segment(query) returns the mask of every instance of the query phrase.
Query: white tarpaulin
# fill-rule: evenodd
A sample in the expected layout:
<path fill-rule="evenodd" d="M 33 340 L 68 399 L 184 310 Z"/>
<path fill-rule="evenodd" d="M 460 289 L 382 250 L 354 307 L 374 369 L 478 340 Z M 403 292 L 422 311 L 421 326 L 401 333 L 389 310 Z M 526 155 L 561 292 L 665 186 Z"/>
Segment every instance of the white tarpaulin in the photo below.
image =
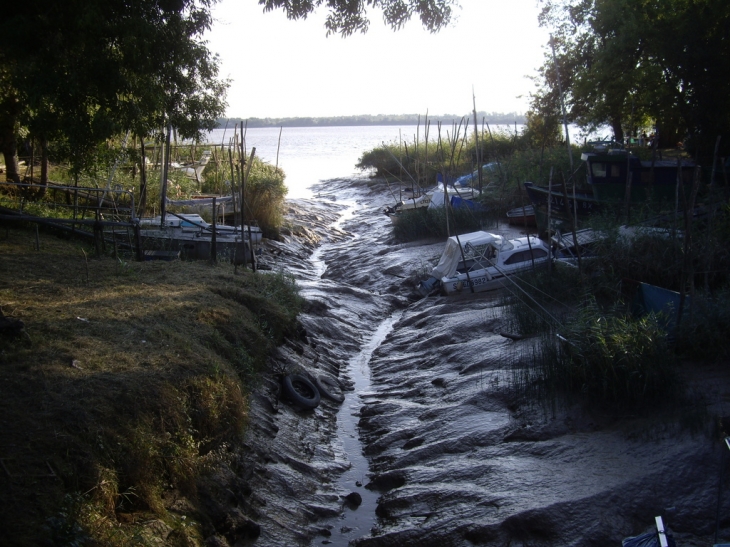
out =
<path fill-rule="evenodd" d="M 502 241 L 502 237 L 498 235 L 480 231 L 458 236 L 458 242 L 457 237 L 453 236 L 447 239 L 446 245 L 439 262 L 433 270 L 431 274 L 434 278 L 441 279 L 444 277 L 451 277 L 456 273 L 457 267 L 462 258 L 462 252 L 459 247 L 460 242 L 466 258 L 470 258 L 480 254 L 479 248 L 483 248 L 492 243 L 499 247 Z"/>

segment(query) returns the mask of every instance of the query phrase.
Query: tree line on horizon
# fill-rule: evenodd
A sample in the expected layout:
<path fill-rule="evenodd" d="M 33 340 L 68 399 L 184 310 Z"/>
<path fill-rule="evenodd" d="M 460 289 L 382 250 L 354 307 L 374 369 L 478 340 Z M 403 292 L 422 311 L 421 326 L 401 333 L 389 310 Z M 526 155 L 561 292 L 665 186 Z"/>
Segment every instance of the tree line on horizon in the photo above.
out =
<path fill-rule="evenodd" d="M 314 127 L 395 125 L 418 125 L 426 120 L 426 115 L 412 114 L 388 115 L 378 114 L 380 115 L 360 115 L 321 117 L 247 118 L 218 118 L 217 123 L 217 128 L 230 127 L 243 122 L 249 128 L 280 127 Z M 485 123 L 498 125 L 525 124 L 527 119 L 525 115 L 517 112 L 501 113 L 477 112 L 477 120 L 479 124 Z M 448 124 L 457 123 L 464 118 L 469 119 L 473 124 L 473 113 L 463 115 L 447 114 L 435 116 L 429 114 L 427 118 L 431 124 Z"/>

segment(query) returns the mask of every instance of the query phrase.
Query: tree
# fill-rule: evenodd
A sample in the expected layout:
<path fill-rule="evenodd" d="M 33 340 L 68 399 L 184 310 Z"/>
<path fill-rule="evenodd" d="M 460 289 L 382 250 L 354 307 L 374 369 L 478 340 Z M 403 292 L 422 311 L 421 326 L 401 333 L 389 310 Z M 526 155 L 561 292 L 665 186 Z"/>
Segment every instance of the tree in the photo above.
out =
<path fill-rule="evenodd" d="M 0 76 L 5 86 L 4 94 L 16 102 L 0 101 L 1 143 L 13 141 L 8 128 L 23 124 L 34 136 L 57 141 L 77 173 L 92 162 L 96 146 L 115 135 L 131 132 L 144 137 L 170 123 L 182 137 L 196 137 L 215 126 L 215 119 L 224 113 L 227 82 L 218 79 L 218 59 L 208 51 L 202 35 L 211 25 L 210 0 L 71 0 L 64 2 L 53 0 L 29 0 L 15 4 L 6 21 L 6 28 L 0 36 L 0 65 L 6 69 Z"/>
<path fill-rule="evenodd" d="M 663 145 L 673 145 L 688 135 L 697 154 L 707 156 L 717 135 L 728 134 L 730 127 L 730 4 L 722 0 L 560 0 L 546 3 L 541 16 L 541 24 L 552 28 L 557 54 L 557 59 L 571 121 L 588 128 L 610 123 L 617 140 L 622 140 L 625 132 L 633 132 L 650 118 L 657 124 Z M 549 56 L 540 71 L 546 86 L 538 94 L 554 93 L 555 65 Z"/>
<path fill-rule="evenodd" d="M 304 19 L 323 4 L 329 9 L 325 25 L 328 34 L 339 34 L 347 36 L 357 32 L 367 32 L 369 25 L 367 14 L 367 8 L 382 10 L 384 21 L 395 30 L 399 29 L 417 14 L 425 28 L 432 32 L 436 32 L 448 25 L 452 19 L 454 7 L 458 6 L 458 0 L 259 0 L 259 4 L 264 5 L 264 11 L 271 11 L 275 9 L 281 9 L 285 11 L 288 18 L 293 20 Z"/>

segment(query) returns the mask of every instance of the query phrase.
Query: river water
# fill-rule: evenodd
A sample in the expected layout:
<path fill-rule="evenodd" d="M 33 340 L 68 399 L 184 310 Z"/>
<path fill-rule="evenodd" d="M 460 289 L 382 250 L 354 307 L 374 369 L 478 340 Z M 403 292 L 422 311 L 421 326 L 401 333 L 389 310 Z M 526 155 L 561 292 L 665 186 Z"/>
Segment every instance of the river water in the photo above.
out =
<path fill-rule="evenodd" d="M 289 198 L 312 198 L 311 186 L 319 182 L 340 177 L 345 178 L 362 174 L 355 166 L 363 153 L 383 144 L 405 142 L 410 146 L 417 140 L 424 142 L 424 126 L 406 125 L 402 126 L 351 126 L 327 127 L 245 128 L 246 148 L 256 147 L 256 155 L 271 164 L 278 164 L 285 172 Z M 207 142 L 211 144 L 228 144 L 234 133 L 234 127 L 216 129 L 208 135 Z M 492 131 L 511 135 L 524 131 L 524 125 L 504 125 L 497 124 L 489 126 Z M 582 141 L 585 137 L 577 126 L 569 126 L 572 142 Z M 437 128 L 431 127 L 429 131 L 429 142 L 436 142 L 438 135 Z M 441 128 L 445 139 L 446 128 Z M 599 138 L 597 133 L 590 138 Z"/>
<path fill-rule="evenodd" d="M 289 198 L 312 198 L 311 187 L 321 181 L 337 178 L 357 177 L 363 173 L 354 167 L 364 153 L 384 143 L 405 142 L 412 146 L 417 136 L 422 143 L 424 126 L 363 126 L 317 127 L 255 128 L 246 129 L 246 148 L 256 147 L 256 155 L 271 164 L 278 164 L 285 172 Z M 210 144 L 226 144 L 233 135 L 233 128 L 213 130 L 207 138 Z M 494 126 L 493 131 L 514 131 L 514 126 Z M 437 132 L 432 128 L 429 135 L 430 142 L 435 142 Z M 517 125 L 518 132 L 523 126 Z"/>

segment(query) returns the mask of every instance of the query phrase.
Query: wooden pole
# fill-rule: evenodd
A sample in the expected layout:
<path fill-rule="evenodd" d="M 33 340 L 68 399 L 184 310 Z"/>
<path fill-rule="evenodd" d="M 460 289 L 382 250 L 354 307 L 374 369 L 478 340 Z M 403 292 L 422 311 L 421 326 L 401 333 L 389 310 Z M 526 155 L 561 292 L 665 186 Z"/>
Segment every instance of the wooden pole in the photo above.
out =
<path fill-rule="evenodd" d="M 146 160 L 146 153 L 143 135 L 140 139 L 140 190 L 139 215 L 141 217 L 145 215 L 147 196 Z"/>
<path fill-rule="evenodd" d="M 476 107 L 474 89 L 472 89 L 473 99 L 473 110 L 474 124 L 475 146 L 476 156 L 478 175 L 478 187 L 480 194 L 483 188 L 482 162 L 481 155 L 481 148 L 479 143 L 477 114 Z"/>
<path fill-rule="evenodd" d="M 166 209 L 167 180 L 170 157 L 171 126 L 168 124 L 162 156 L 163 158 L 163 162 L 161 172 L 162 172 L 161 177 L 162 177 L 161 184 L 161 227 L 165 225 Z"/>
<path fill-rule="evenodd" d="M 215 195 L 212 199 L 212 208 L 213 212 L 212 217 L 211 251 L 210 260 L 214 265 L 217 261 L 217 213 L 216 198 Z"/>
<path fill-rule="evenodd" d="M 691 191 L 690 200 L 685 209 L 684 215 L 685 223 L 684 252 L 684 263 L 682 277 L 683 279 L 680 291 L 680 300 L 678 308 L 677 324 L 678 329 L 681 320 L 684 306 L 686 285 L 689 284 L 690 288 L 690 293 L 693 297 L 694 289 L 694 274 L 692 258 L 691 254 L 692 250 L 692 218 L 695 201 L 700 182 L 700 167 L 696 166 L 694 171 L 693 186 Z M 692 302 L 690 302 L 690 321 L 692 317 Z"/>
<path fill-rule="evenodd" d="M 626 176 L 625 193 L 625 220 L 627 224 L 630 222 L 630 205 L 631 201 L 632 177 L 631 170 L 630 153 L 627 149 L 627 160 L 626 164 L 627 172 Z"/>
<path fill-rule="evenodd" d="M 242 201 L 241 203 L 242 215 L 243 220 L 243 213 L 245 205 L 243 189 L 249 176 L 253 163 L 254 157 L 256 152 L 256 148 L 252 146 L 250 157 L 243 176 L 242 185 Z M 251 253 L 250 259 L 251 259 L 252 270 L 256 272 L 256 264 L 252 238 L 251 236 L 250 221 L 248 228 L 249 240 L 249 245 Z M 244 227 L 242 223 L 242 241 L 244 241 Z"/>
<path fill-rule="evenodd" d="M 548 187 L 547 217 L 547 235 L 548 245 L 551 246 L 551 220 L 552 198 L 552 189 L 553 167 L 551 167 L 549 178 Z M 548 268 L 550 272 L 552 268 L 552 259 L 548 263 Z M 537 210 L 535 207 L 535 213 L 537 216 Z"/>
<path fill-rule="evenodd" d="M 560 73 L 555 51 L 554 40 L 551 34 L 550 39 L 552 51 L 552 55 L 557 79 L 560 101 L 561 110 L 566 139 L 571 170 L 571 173 L 573 170 L 573 163 L 572 150 L 570 144 L 570 139 L 568 130 L 567 117 L 565 109 Z"/>
<path fill-rule="evenodd" d="M 277 145 L 277 151 L 276 158 L 275 169 L 278 169 L 278 164 L 280 148 L 281 138 L 282 133 L 283 129 L 283 125 L 280 129 Z"/>
<path fill-rule="evenodd" d="M 234 229 L 237 224 L 237 214 L 238 216 L 237 207 L 237 194 L 235 180 L 235 172 L 233 160 L 232 143 L 229 143 L 228 154 L 231 172 L 231 191 L 233 211 L 233 219 Z"/>
<path fill-rule="evenodd" d="M 582 274 L 581 260 L 581 255 L 578 243 L 577 236 L 577 228 L 574 215 L 570 211 L 569 201 L 564 176 L 561 181 L 562 191 L 565 202 L 565 207 L 566 213 L 571 220 L 572 228 L 573 240 L 576 252 L 577 259 L 578 265 L 579 273 Z M 573 208 L 577 210 L 577 203 L 573 202 Z"/>
<path fill-rule="evenodd" d="M 243 135 L 244 129 L 243 121 L 241 124 L 240 128 L 241 134 L 241 141 L 239 145 L 240 163 L 240 177 L 239 181 L 240 185 L 240 198 L 241 234 L 243 235 L 244 231 L 245 217 L 245 176 L 244 172 L 245 168 L 245 147 Z"/>

